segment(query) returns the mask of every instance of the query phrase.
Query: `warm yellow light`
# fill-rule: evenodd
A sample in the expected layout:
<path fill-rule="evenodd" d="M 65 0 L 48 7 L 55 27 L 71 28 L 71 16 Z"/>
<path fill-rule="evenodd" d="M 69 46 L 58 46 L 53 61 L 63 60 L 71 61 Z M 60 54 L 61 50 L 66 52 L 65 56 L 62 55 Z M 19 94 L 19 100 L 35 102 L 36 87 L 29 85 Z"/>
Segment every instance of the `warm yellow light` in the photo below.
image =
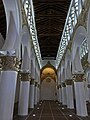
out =
<path fill-rule="evenodd" d="M 47 74 L 52 74 L 50 75 L 55 74 L 55 71 L 51 68 L 47 67 L 49 68 L 45 68 L 42 73 L 42 74 L 46 75 Z"/>

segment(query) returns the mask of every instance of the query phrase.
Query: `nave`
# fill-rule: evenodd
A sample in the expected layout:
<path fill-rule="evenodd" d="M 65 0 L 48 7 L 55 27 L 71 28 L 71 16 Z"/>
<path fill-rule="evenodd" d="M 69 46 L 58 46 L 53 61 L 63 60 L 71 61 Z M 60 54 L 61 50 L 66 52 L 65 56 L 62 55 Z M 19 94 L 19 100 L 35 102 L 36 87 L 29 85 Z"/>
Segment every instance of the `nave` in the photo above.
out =
<path fill-rule="evenodd" d="M 47 100 L 49 101 L 40 101 L 38 105 L 32 110 L 30 112 L 28 116 L 21 117 L 16 115 L 14 116 L 14 120 L 90 120 L 90 108 L 90 104 L 87 104 L 88 110 L 88 114 L 89 116 L 87 117 L 80 117 L 75 114 L 75 109 L 71 109 L 73 110 L 67 108 L 65 105 L 63 105 L 56 101 L 51 101 Z"/>
<path fill-rule="evenodd" d="M 34 119 L 39 120 L 59 120 L 69 119 L 78 120 L 90 120 L 90 0 L 0 0 L 0 120 L 30 120 Z M 57 103 L 53 101 L 59 101 Z M 43 100 L 42 105 L 41 100 Z M 44 100 L 49 100 L 45 102 Z M 16 110 L 13 109 L 16 108 Z"/>

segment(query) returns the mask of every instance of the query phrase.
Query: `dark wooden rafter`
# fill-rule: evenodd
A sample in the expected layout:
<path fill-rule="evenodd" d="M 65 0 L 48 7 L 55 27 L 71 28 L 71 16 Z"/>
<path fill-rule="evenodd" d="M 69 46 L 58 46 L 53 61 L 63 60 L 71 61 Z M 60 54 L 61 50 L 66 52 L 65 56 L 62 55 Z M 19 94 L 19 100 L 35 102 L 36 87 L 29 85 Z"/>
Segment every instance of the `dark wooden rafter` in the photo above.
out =
<path fill-rule="evenodd" d="M 35 13 L 36 26 L 37 30 L 39 43 L 41 52 L 42 58 L 48 57 L 52 57 L 55 58 L 56 56 L 60 41 L 60 40 L 63 30 L 66 18 L 70 3 L 71 0 L 33 0 Z"/>
<path fill-rule="evenodd" d="M 56 32 L 53 36 L 53 33 L 48 34 L 50 33 L 43 33 L 38 35 L 41 37 L 46 36 L 51 36 L 49 37 L 54 36 L 55 36 L 55 37 L 60 35 L 57 33 Z"/>
<path fill-rule="evenodd" d="M 37 30 L 38 38 L 41 52 L 42 58 L 49 57 L 47 56 L 55 58 L 56 56 L 60 41 L 60 40 L 64 26 L 68 10 L 70 3 L 71 0 L 33 0 L 34 7 L 35 13 L 36 26 Z M 4 8 L 2 0 L 0 0 L 0 32 L 3 36 L 5 40 L 6 34 L 6 17 Z"/>

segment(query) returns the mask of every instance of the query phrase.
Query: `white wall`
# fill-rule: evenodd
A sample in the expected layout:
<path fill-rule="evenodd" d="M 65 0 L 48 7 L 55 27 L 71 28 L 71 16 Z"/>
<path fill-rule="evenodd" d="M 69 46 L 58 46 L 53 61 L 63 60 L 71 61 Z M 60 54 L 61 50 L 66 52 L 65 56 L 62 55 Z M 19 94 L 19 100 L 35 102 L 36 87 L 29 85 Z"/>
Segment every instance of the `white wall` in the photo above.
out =
<path fill-rule="evenodd" d="M 50 82 L 46 82 L 48 81 L 45 79 L 44 79 L 41 84 L 41 100 L 56 100 L 55 91 L 56 93 L 56 84 L 54 80 L 52 78 Z"/>

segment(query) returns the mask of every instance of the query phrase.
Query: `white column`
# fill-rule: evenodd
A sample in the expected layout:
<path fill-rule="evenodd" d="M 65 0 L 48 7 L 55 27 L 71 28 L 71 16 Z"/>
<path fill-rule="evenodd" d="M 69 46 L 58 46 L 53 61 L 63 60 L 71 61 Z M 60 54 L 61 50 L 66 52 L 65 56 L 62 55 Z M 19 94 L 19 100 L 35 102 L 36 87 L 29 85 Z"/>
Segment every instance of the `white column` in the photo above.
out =
<path fill-rule="evenodd" d="M 90 84 L 88 84 L 88 98 L 90 104 Z"/>
<path fill-rule="evenodd" d="M 86 101 L 89 101 L 88 89 L 88 85 L 87 81 L 84 81 L 85 94 L 85 97 Z"/>
<path fill-rule="evenodd" d="M 60 102 L 60 85 L 58 85 L 57 88 L 57 101 Z"/>
<path fill-rule="evenodd" d="M 88 100 L 90 104 L 90 73 L 88 73 L 87 80 L 87 86 L 88 96 Z"/>
<path fill-rule="evenodd" d="M 37 101 L 39 104 L 40 98 L 40 85 L 38 83 L 37 92 L 38 90 L 37 95 Z"/>
<path fill-rule="evenodd" d="M 34 79 L 31 79 L 30 84 L 30 88 L 29 101 L 29 108 L 34 108 L 34 87 L 35 87 L 34 83 Z"/>
<path fill-rule="evenodd" d="M 59 102 L 62 103 L 62 90 L 61 92 L 62 89 L 60 84 L 59 87 Z"/>
<path fill-rule="evenodd" d="M 20 73 L 21 77 L 20 87 L 19 100 L 18 113 L 18 115 L 23 116 L 28 115 L 28 109 L 29 95 L 29 89 L 30 83 L 29 79 L 30 81 L 29 74 L 30 73 Z"/>
<path fill-rule="evenodd" d="M 34 104 L 37 105 L 37 96 L 38 98 L 37 94 L 38 95 L 37 91 L 38 93 L 37 89 L 38 90 L 37 86 L 38 84 L 39 83 L 35 82 L 35 86 L 34 90 L 35 88 L 34 99 Z"/>
<path fill-rule="evenodd" d="M 74 75 L 74 83 L 75 93 L 76 105 L 76 109 L 77 115 L 82 116 L 84 117 L 88 115 L 87 112 L 86 102 L 85 95 L 85 91 L 83 79 L 84 74 L 78 74 Z"/>
<path fill-rule="evenodd" d="M 13 110 L 14 106 L 15 94 L 16 87 L 17 77 L 17 72 L 15 71 L 15 67 L 16 61 L 15 63 L 16 59 L 15 61 L 15 56 L 4 56 L 0 59 L 2 59 L 2 68 L 0 87 L 0 120 L 12 120 L 13 118 Z"/>
<path fill-rule="evenodd" d="M 57 84 L 56 88 L 57 96 L 56 100 L 59 102 L 59 86 Z"/>
<path fill-rule="evenodd" d="M 0 83 L 1 81 L 1 70 L 0 72 Z"/>
<path fill-rule="evenodd" d="M 67 108 L 72 109 L 74 109 L 74 103 L 73 90 L 73 86 L 72 88 L 73 81 L 69 79 L 68 79 L 65 81 L 66 85 L 66 90 L 67 102 Z"/>
<path fill-rule="evenodd" d="M 62 103 L 63 105 L 67 105 L 67 101 L 66 94 L 66 87 L 65 83 L 62 83 Z"/>

